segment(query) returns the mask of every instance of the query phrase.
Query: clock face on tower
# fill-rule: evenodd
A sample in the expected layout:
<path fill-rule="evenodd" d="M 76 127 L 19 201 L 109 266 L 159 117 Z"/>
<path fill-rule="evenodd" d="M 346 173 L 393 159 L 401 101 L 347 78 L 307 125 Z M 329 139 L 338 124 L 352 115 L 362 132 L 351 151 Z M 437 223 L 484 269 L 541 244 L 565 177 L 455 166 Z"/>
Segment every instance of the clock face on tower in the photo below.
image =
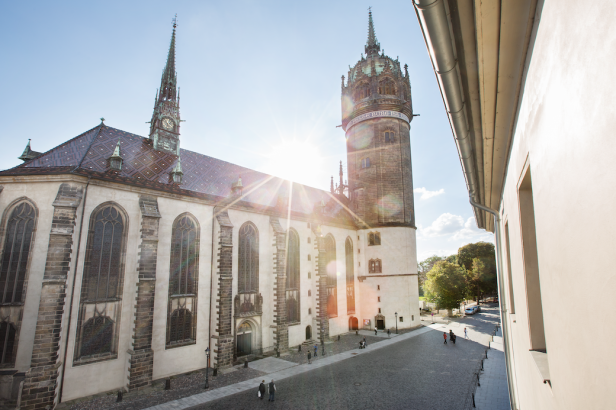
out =
<path fill-rule="evenodd" d="M 173 130 L 174 126 L 174 124 L 172 120 L 168 118 L 164 118 L 162 121 L 162 126 L 167 130 Z"/>

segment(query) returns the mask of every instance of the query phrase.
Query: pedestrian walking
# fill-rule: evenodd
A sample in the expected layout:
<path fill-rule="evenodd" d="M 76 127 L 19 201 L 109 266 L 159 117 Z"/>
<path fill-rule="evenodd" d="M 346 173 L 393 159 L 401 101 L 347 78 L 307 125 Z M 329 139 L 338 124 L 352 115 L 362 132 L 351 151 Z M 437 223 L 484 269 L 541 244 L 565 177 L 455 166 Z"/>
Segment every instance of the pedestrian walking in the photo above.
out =
<path fill-rule="evenodd" d="M 368 347 L 367 346 L 366 338 L 364 336 L 363 341 L 364 348 Z"/>
<path fill-rule="evenodd" d="M 388 337 L 390 337 L 390 329 L 388 329 L 387 332 Z"/>
<path fill-rule="evenodd" d="M 312 356 L 309 350 L 308 355 L 308 363 L 311 364 L 311 360 Z"/>
<path fill-rule="evenodd" d="M 447 344 L 447 334 L 445 331 L 443 334 L 444 340 L 444 344 Z"/>
<path fill-rule="evenodd" d="M 265 395 L 266 390 L 265 386 L 265 382 L 263 379 L 259 386 L 258 391 L 258 397 L 261 399 L 263 399 Z"/>
<path fill-rule="evenodd" d="M 465 339 L 469 339 L 468 337 L 467 330 L 468 329 L 464 328 L 464 335 Z"/>
<path fill-rule="evenodd" d="M 450 328 L 449 335 L 450 340 L 454 345 L 455 343 L 455 335 Z"/>
<path fill-rule="evenodd" d="M 434 313 L 433 312 L 431 313 L 432 323 L 434 323 Z"/>
<path fill-rule="evenodd" d="M 275 399 L 276 386 L 275 386 L 273 378 L 269 384 L 269 400 L 267 401 L 272 401 L 272 403 Z"/>
<path fill-rule="evenodd" d="M 375 326 L 374 330 L 375 332 L 375 337 L 377 334 L 377 329 Z"/>
<path fill-rule="evenodd" d="M 318 346 L 316 343 L 314 346 L 314 357 L 317 357 L 318 355 Z"/>

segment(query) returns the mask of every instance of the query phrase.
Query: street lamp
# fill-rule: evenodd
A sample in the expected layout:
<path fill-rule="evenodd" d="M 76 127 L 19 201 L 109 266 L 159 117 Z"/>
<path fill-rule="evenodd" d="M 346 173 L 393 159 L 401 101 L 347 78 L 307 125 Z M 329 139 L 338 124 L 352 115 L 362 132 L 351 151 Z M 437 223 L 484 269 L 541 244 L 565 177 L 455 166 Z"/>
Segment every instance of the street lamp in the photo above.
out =
<path fill-rule="evenodd" d="M 207 389 L 209 388 L 209 363 L 210 351 L 209 347 L 205 349 L 206 359 L 207 357 L 206 364 L 206 377 L 205 384 L 204 388 Z"/>
<path fill-rule="evenodd" d="M 398 328 L 397 315 L 398 315 L 396 311 L 395 313 L 396 321 L 396 334 L 398 334 Z"/>

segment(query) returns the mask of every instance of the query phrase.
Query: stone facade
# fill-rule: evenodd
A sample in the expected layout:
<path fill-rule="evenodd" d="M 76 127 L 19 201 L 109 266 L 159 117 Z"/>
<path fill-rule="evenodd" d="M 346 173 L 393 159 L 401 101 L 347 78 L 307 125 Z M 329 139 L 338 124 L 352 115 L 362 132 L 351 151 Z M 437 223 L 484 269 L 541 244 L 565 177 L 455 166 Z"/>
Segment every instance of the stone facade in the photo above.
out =
<path fill-rule="evenodd" d="M 222 368 L 231 367 L 234 356 L 234 330 L 232 326 L 233 320 L 233 277 L 232 273 L 233 265 L 233 225 L 229 217 L 227 210 L 223 208 L 215 208 L 216 218 L 220 227 L 218 249 L 218 290 L 216 304 L 217 316 L 216 330 L 217 334 L 216 346 L 214 352 L 216 355 L 216 368 Z"/>
<path fill-rule="evenodd" d="M 49 243 L 39 307 L 32 356 L 31 366 L 26 374 L 21 399 L 21 408 L 26 410 L 37 409 L 43 409 L 49 406 L 53 406 L 56 401 L 58 370 L 63 363 L 60 357 L 61 345 L 62 318 L 65 304 L 67 279 L 71 264 L 73 238 L 77 208 L 81 202 L 83 194 L 82 186 L 63 183 L 60 187 L 53 205 L 54 209 L 52 224 L 49 236 Z"/>
<path fill-rule="evenodd" d="M 288 348 L 288 332 L 286 302 L 286 260 L 287 236 L 280 223 L 278 218 L 274 217 L 270 217 L 270 223 L 274 232 L 274 245 L 275 249 L 274 258 L 274 272 L 276 276 L 274 289 L 275 295 L 274 304 L 275 314 L 274 318 L 276 347 L 279 351 L 286 351 Z"/>
<path fill-rule="evenodd" d="M 141 195 L 139 202 L 142 215 L 140 253 L 138 273 L 137 295 L 135 309 L 134 332 L 129 371 L 129 390 L 139 389 L 150 385 L 152 380 L 153 368 L 152 333 L 154 316 L 154 302 L 155 294 L 158 247 L 159 220 L 161 216 L 158 210 L 158 204 L 155 197 Z"/>

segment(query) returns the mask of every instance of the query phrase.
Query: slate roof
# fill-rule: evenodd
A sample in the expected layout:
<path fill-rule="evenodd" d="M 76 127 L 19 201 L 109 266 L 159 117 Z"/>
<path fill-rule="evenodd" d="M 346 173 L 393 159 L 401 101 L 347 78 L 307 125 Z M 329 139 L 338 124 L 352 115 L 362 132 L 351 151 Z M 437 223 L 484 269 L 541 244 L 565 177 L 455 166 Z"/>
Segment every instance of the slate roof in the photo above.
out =
<path fill-rule="evenodd" d="M 171 183 L 170 174 L 179 159 L 176 155 L 155 150 L 150 139 L 102 124 L 16 167 L 0 172 L 0 176 L 7 175 L 61 174 L 70 173 L 189 196 L 201 197 L 221 202 L 231 195 L 232 184 L 241 176 L 243 187 L 242 205 L 251 206 L 262 210 L 279 205 L 279 198 L 290 198 L 291 212 L 299 214 L 311 214 L 315 206 L 323 200 L 326 204 L 326 216 L 347 224 L 353 224 L 353 220 L 342 204 L 348 204 L 346 198 L 326 191 L 285 180 L 185 149 L 180 150 L 181 163 L 183 178 L 181 185 Z M 111 170 L 108 161 L 119 140 L 123 162 L 121 171 Z"/>

